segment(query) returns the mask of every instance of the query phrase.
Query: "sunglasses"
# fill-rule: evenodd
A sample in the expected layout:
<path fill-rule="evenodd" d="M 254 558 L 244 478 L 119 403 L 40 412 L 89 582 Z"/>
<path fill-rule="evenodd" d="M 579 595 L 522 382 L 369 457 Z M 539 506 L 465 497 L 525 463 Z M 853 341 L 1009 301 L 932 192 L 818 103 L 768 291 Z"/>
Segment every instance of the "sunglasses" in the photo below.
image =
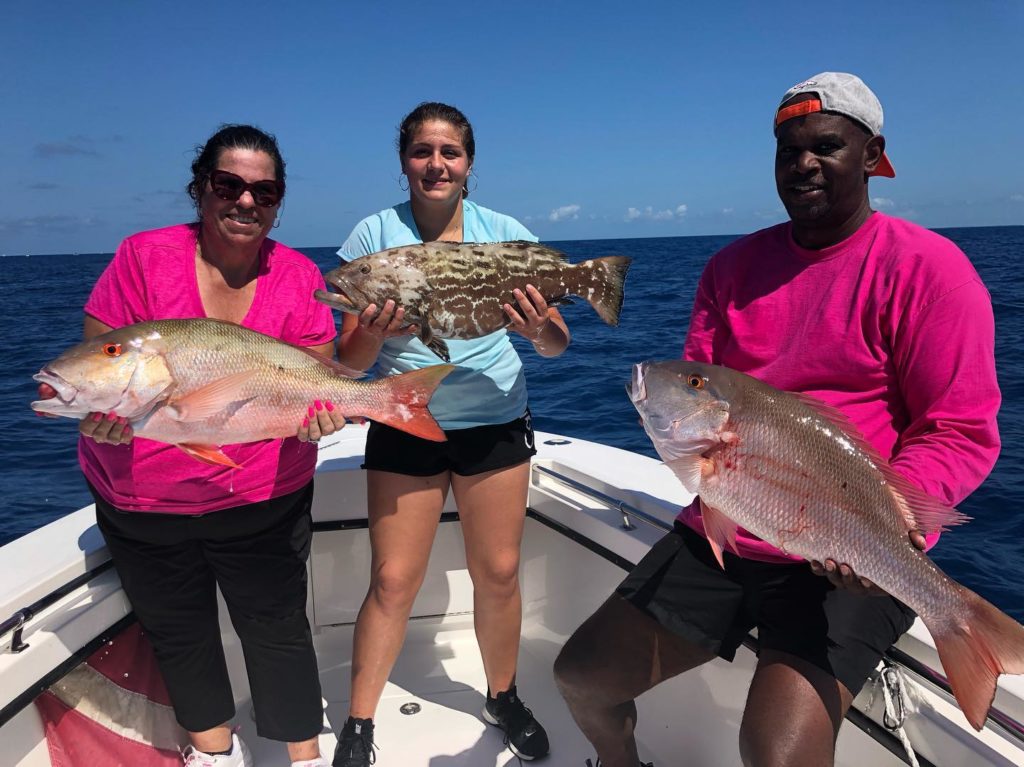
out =
<path fill-rule="evenodd" d="M 237 201 L 246 191 L 250 193 L 256 205 L 263 207 L 272 207 L 278 204 L 283 196 L 285 187 L 284 182 L 275 180 L 262 180 L 249 183 L 238 175 L 222 170 L 214 170 L 210 175 L 210 182 L 213 193 L 220 199 L 228 201 Z"/>

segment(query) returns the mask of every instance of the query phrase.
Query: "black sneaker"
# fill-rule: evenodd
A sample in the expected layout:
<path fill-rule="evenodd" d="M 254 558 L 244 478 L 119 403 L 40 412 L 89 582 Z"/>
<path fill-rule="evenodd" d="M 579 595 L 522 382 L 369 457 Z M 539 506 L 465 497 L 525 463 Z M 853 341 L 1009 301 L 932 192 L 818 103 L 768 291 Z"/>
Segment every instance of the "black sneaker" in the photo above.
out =
<path fill-rule="evenodd" d="M 505 733 L 504 742 L 517 757 L 524 760 L 531 760 L 545 756 L 549 753 L 549 741 L 545 730 L 533 716 L 531 712 L 517 696 L 514 684 L 509 691 L 499 693 L 493 699 L 488 690 L 486 703 L 482 713 L 483 718 L 489 723 L 500 727 Z"/>
<path fill-rule="evenodd" d="M 356 719 L 349 717 L 340 734 L 331 767 L 366 767 L 375 763 L 375 745 L 373 741 L 374 724 L 371 719 Z"/>
<path fill-rule="evenodd" d="M 599 759 L 594 763 L 588 758 L 585 763 L 586 767 L 602 767 Z M 654 767 L 653 761 L 650 763 L 641 763 L 639 767 Z"/>

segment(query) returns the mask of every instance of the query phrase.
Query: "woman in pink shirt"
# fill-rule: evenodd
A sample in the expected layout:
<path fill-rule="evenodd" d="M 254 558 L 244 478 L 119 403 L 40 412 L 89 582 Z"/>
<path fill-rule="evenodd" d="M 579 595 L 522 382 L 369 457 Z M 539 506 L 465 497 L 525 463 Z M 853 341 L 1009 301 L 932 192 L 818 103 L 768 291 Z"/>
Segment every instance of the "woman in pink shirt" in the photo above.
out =
<path fill-rule="evenodd" d="M 311 538 L 311 509 L 317 440 L 345 423 L 329 404 L 317 401 L 292 438 L 223 446 L 223 451 L 245 470 L 201 463 L 174 446 L 134 437 L 124 418 L 94 412 L 81 421 L 80 463 L 96 502 L 97 519 L 130 602 L 153 645 L 178 720 L 193 742 L 184 757 L 187 767 L 251 765 L 247 750 L 228 725 L 235 711 L 220 635 L 215 587 L 220 587 L 244 651 L 259 735 L 286 742 L 293 765 L 325 765 L 316 742 L 323 722 L 318 670 L 306 613 L 306 562 Z M 268 238 L 285 192 L 285 167 L 274 137 L 248 125 L 221 127 L 197 152 L 187 190 L 197 208 L 198 222 L 135 234 L 124 241 L 95 286 L 85 307 L 84 336 L 88 339 L 112 329 L 147 320 L 210 317 L 229 321 L 332 357 L 336 331 L 329 308 L 312 300 L 313 290 L 325 287 L 318 269 L 308 258 Z"/>

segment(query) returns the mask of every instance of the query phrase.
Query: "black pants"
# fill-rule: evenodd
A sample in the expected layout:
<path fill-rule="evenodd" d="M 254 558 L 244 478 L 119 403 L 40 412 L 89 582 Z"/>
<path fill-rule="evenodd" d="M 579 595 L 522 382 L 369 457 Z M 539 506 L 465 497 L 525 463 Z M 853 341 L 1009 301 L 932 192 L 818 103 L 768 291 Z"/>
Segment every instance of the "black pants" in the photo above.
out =
<path fill-rule="evenodd" d="M 318 736 L 322 728 L 322 702 L 316 659 L 306 613 L 307 579 L 305 564 L 310 549 L 313 484 L 276 499 L 196 516 L 119 511 L 95 494 L 98 526 L 105 539 L 129 601 L 151 641 L 179 723 L 189 731 L 205 731 L 232 719 L 235 707 L 220 636 L 216 592 L 219 585 L 244 654 L 259 735 L 276 741 L 299 742 Z"/>

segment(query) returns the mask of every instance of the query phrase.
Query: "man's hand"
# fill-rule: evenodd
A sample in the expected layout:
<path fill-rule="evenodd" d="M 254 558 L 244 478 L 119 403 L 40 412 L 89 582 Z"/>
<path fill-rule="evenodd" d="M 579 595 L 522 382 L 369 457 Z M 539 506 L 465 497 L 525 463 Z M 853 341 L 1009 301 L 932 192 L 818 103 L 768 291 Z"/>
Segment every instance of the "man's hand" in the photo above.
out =
<path fill-rule="evenodd" d="M 888 594 L 867 578 L 858 576 L 848 564 L 835 562 L 831 558 L 822 563 L 814 560 L 810 562 L 812 573 L 826 577 L 837 588 L 847 589 L 853 593 L 868 596 L 884 596 Z M 923 551 L 926 545 L 925 537 L 917 530 L 911 530 L 908 534 L 911 542 L 916 548 Z"/>

